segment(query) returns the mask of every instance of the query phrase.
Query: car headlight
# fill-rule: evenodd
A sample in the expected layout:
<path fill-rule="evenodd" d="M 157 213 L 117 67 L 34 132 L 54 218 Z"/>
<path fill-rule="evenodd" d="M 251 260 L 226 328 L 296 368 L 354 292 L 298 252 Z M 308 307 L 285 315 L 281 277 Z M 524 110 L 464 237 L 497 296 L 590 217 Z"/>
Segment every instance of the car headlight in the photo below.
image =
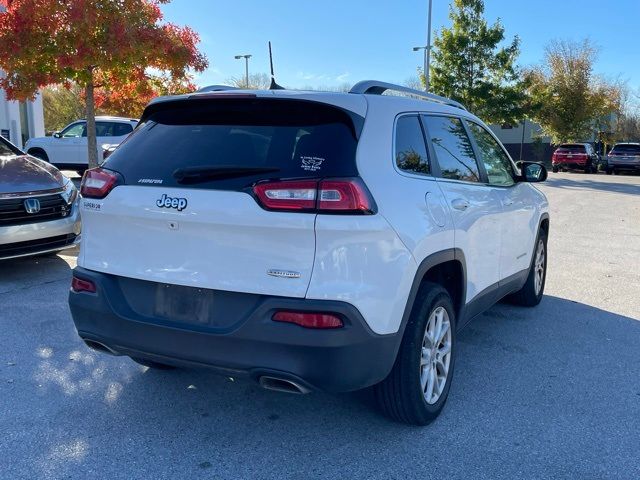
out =
<path fill-rule="evenodd" d="M 62 195 L 67 204 L 70 205 L 76 200 L 78 193 L 77 189 L 71 180 L 68 180 L 64 186 L 64 190 L 62 193 Z"/>

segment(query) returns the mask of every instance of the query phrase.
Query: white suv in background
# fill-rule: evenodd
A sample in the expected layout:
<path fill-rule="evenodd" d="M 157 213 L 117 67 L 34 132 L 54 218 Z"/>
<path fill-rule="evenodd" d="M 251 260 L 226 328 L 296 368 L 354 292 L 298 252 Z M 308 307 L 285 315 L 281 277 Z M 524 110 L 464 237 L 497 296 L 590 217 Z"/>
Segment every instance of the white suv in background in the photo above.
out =
<path fill-rule="evenodd" d="M 457 334 L 470 320 L 506 296 L 527 307 L 539 304 L 544 290 L 549 219 L 547 199 L 531 183 L 546 179 L 545 167 L 532 163 L 515 164 L 485 124 L 454 101 L 389 84 L 369 80 L 355 85 L 349 93 L 298 92 L 285 90 L 209 92 L 156 99 L 145 110 L 139 128 L 107 160 L 102 168 L 86 171 L 82 186 L 83 238 L 69 298 L 77 333 L 92 349 L 127 356 L 148 367 L 205 366 L 230 376 L 249 376 L 268 389 L 302 393 L 317 389 L 341 393 L 374 386 L 382 411 L 397 420 L 422 426 L 435 418 L 446 401 L 454 368 Z M 382 95 L 388 91 L 413 96 Z"/>
<path fill-rule="evenodd" d="M 24 147 L 28 154 L 49 162 L 59 168 L 64 169 L 83 171 L 88 167 L 88 150 L 85 120 L 79 120 L 68 125 L 62 130 L 49 137 L 40 137 L 29 139 Z M 96 116 L 96 130 L 99 161 L 103 158 L 104 145 L 110 146 L 120 144 L 133 130 L 137 126 L 138 120 L 126 118 L 106 116 Z"/>

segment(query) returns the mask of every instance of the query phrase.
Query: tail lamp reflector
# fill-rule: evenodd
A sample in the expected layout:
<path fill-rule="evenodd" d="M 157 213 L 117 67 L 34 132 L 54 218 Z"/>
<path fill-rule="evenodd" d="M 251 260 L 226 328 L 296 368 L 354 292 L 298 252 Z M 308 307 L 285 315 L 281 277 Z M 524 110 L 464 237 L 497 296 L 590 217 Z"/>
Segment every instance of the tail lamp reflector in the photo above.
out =
<path fill-rule="evenodd" d="M 95 283 L 89 280 L 83 279 L 73 276 L 72 279 L 71 288 L 74 292 L 78 293 L 83 292 L 94 293 L 97 291 Z"/>
<path fill-rule="evenodd" d="M 287 311 L 278 311 L 273 315 L 272 320 L 278 322 L 282 322 L 295 324 L 305 328 L 316 329 L 331 329 L 340 328 L 344 326 L 343 322 L 337 315 L 328 313 L 301 312 Z"/>

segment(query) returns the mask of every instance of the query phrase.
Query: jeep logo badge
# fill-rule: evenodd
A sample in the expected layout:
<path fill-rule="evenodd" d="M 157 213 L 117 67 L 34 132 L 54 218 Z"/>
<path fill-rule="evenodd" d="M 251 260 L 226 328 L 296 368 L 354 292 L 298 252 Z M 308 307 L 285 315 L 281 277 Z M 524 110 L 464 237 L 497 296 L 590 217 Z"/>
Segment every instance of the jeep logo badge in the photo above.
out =
<path fill-rule="evenodd" d="M 24 205 L 25 209 L 28 214 L 35 214 L 39 212 L 41 208 L 40 201 L 36 198 L 31 198 L 24 200 Z"/>
<path fill-rule="evenodd" d="M 165 194 L 163 194 L 161 198 L 156 201 L 156 205 L 161 208 L 171 208 L 176 209 L 180 211 L 184 210 L 187 206 L 187 198 L 174 198 L 170 197 Z"/>

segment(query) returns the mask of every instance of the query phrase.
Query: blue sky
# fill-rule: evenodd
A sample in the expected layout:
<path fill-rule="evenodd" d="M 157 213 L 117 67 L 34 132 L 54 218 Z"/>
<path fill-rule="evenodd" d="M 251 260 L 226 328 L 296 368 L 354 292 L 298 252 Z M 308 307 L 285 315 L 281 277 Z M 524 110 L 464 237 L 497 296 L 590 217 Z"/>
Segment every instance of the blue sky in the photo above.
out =
<path fill-rule="evenodd" d="M 267 41 L 272 40 L 277 81 L 282 85 L 291 88 L 310 86 L 333 86 L 368 79 L 402 82 L 416 73 L 416 66 L 422 65 L 422 54 L 411 50 L 413 46 L 426 44 L 427 0 L 400 0 L 396 2 L 373 0 L 325 0 L 318 2 L 283 0 L 237 0 L 233 1 L 203 0 L 174 0 L 163 8 L 167 21 L 190 26 L 201 35 L 201 48 L 209 58 L 210 68 L 195 80 L 200 85 L 220 83 L 232 76 L 244 76 L 244 61 L 232 58 L 237 54 L 252 54 L 250 72 L 265 72 L 269 70 Z M 518 34 L 522 40 L 520 65 L 540 63 L 546 44 L 553 39 L 590 39 L 600 48 L 596 71 L 608 78 L 626 80 L 631 88 L 640 89 L 640 43 L 638 39 L 640 12 L 640 0 L 487 0 L 485 14 L 491 23 L 499 17 L 505 26 L 507 37 Z M 433 29 L 448 25 L 449 0 L 433 0 Z"/>

